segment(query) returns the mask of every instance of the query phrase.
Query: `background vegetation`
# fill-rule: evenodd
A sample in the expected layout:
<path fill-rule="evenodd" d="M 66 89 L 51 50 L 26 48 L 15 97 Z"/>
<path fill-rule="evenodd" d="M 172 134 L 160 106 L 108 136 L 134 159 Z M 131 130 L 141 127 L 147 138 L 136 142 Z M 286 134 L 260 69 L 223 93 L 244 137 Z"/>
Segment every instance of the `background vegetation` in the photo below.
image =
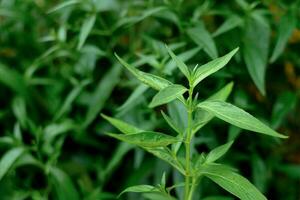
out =
<path fill-rule="evenodd" d="M 172 133 L 160 115 L 161 108 L 180 123 L 187 119 L 180 104 L 171 103 L 154 111 L 147 106 L 155 92 L 140 83 L 121 67 L 114 55 L 114 51 L 134 66 L 177 82 L 185 81 L 169 56 L 164 44 L 168 45 L 182 60 L 192 66 L 196 63 L 202 64 L 226 53 L 238 46 L 240 50 L 228 66 L 203 82 L 199 94 L 199 98 L 205 98 L 229 82 L 234 81 L 234 88 L 229 101 L 253 114 L 276 130 L 290 136 L 288 140 L 283 141 L 265 136 L 251 134 L 217 120 L 209 124 L 199 133 L 194 146 L 198 151 L 207 151 L 232 139 L 237 139 L 228 155 L 222 161 L 236 168 L 253 183 L 270 199 L 296 200 L 300 198 L 299 188 L 300 172 L 300 108 L 299 104 L 300 84 L 300 59 L 299 55 L 300 31 L 300 1 L 256 1 L 234 0 L 223 1 L 181 0 L 73 0 L 65 1 L 29 0 L 0 0 L 0 128 L 0 193 L 1 199 L 91 199 L 115 199 L 119 192 L 128 186 L 139 184 L 158 184 L 165 171 L 168 183 L 180 182 L 181 177 L 163 162 L 133 146 L 119 142 L 106 136 L 105 132 L 115 129 L 98 115 L 103 112 L 148 130 L 161 130 Z M 204 186 L 197 191 L 202 198 L 214 195 L 232 200 L 231 196 L 208 180 L 204 180 Z M 141 195 L 127 194 L 120 199 L 142 199 Z M 181 196 L 182 188 L 177 188 L 174 193 Z"/>

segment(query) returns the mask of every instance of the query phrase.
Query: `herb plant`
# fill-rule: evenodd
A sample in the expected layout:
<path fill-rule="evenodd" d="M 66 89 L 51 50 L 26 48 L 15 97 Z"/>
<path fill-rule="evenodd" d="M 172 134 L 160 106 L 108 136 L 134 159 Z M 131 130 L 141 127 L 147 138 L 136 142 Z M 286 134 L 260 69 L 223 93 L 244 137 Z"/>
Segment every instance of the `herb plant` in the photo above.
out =
<path fill-rule="evenodd" d="M 230 83 L 204 101 L 199 101 L 196 91 L 196 86 L 205 78 L 223 68 L 237 52 L 238 48 L 221 57 L 215 59 L 199 67 L 196 65 L 192 70 L 178 57 L 173 52 L 167 45 L 166 49 L 178 68 L 188 81 L 188 87 L 179 84 L 175 84 L 159 76 L 141 71 L 126 62 L 116 54 L 117 58 L 121 64 L 143 83 L 152 88 L 159 91 L 150 102 L 149 107 L 154 108 L 177 100 L 183 104 L 188 115 L 187 125 L 183 130 L 166 114 L 162 110 L 162 116 L 168 124 L 178 135 L 173 135 L 157 132 L 143 130 L 118 119 L 102 115 L 107 120 L 123 134 L 106 133 L 112 137 L 128 143 L 136 145 L 170 164 L 184 176 L 184 183 L 176 183 L 171 186 L 166 186 L 166 178 L 164 174 L 161 182 L 158 186 L 146 185 L 142 185 L 132 186 L 124 190 L 121 194 L 125 192 L 130 192 L 145 193 L 149 199 L 176 199 L 172 195 L 171 190 L 177 187 L 184 186 L 184 197 L 178 197 L 187 200 L 192 200 L 197 187 L 200 183 L 203 176 L 208 178 L 235 196 L 243 200 L 262 200 L 267 198 L 260 191 L 245 178 L 237 173 L 231 167 L 217 162 L 230 148 L 234 142 L 233 140 L 225 144 L 218 147 L 207 153 L 203 152 L 199 153 L 192 150 L 193 141 L 202 127 L 215 117 L 240 128 L 251 131 L 275 137 L 284 138 L 287 137 L 273 130 L 245 111 L 229 103 L 225 102 L 231 91 L 234 84 Z"/>

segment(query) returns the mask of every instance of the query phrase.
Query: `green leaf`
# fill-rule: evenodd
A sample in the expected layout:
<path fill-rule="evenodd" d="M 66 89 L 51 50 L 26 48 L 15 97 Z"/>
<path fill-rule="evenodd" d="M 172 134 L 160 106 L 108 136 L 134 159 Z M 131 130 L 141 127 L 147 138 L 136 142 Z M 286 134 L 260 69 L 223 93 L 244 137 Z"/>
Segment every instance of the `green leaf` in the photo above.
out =
<path fill-rule="evenodd" d="M 139 100 L 143 94 L 149 87 L 147 85 L 141 84 L 132 92 L 132 93 L 128 98 L 118 109 L 119 112 L 123 112 L 128 109 L 133 107 L 138 101 L 139 103 Z"/>
<path fill-rule="evenodd" d="M 281 125 L 285 118 L 288 113 L 292 112 L 292 110 L 296 107 L 298 99 L 297 96 L 297 94 L 289 91 L 288 91 L 281 94 L 276 101 L 273 107 L 272 114 L 272 123 L 271 123 L 273 128 L 277 128 Z"/>
<path fill-rule="evenodd" d="M 56 136 L 63 134 L 69 131 L 73 130 L 77 128 L 76 124 L 71 120 L 67 118 L 65 119 L 59 123 L 49 124 L 44 128 L 42 137 L 45 142 L 47 143 L 51 143 Z"/>
<path fill-rule="evenodd" d="M 195 27 L 188 29 L 187 32 L 188 36 L 198 45 L 201 47 L 203 47 L 204 51 L 213 59 L 218 57 L 218 54 L 216 46 L 214 41 L 211 35 L 206 29 L 203 23 L 200 23 Z"/>
<path fill-rule="evenodd" d="M 161 159 L 165 161 L 171 165 L 175 168 L 183 175 L 185 174 L 185 171 L 181 164 L 178 161 L 176 155 L 173 154 L 170 150 L 171 149 L 160 147 L 156 147 L 158 148 L 145 148 L 146 151 Z"/>
<path fill-rule="evenodd" d="M 78 0 L 68 0 L 70 1 L 65 1 L 59 4 L 51 9 L 47 12 L 49 14 L 57 11 L 67 7 L 73 5 L 80 3 L 80 1 Z"/>
<path fill-rule="evenodd" d="M 25 149 L 21 147 L 16 147 L 18 148 L 14 148 L 6 152 L 2 157 L 0 161 L 0 182 L 2 179 L 12 166 L 17 160 L 25 151 Z"/>
<path fill-rule="evenodd" d="M 72 181 L 68 175 L 63 171 L 58 168 L 54 167 L 51 167 L 50 170 L 49 169 L 52 185 L 56 193 L 56 198 L 59 200 L 65 200 L 67 199 L 78 200 L 80 199 L 76 189 L 72 182 Z"/>
<path fill-rule="evenodd" d="M 70 110 L 72 105 L 75 100 L 79 95 L 81 93 L 85 86 L 89 84 L 91 82 L 88 80 L 83 80 L 83 81 L 74 87 L 67 96 L 64 102 L 59 110 L 57 111 L 55 116 L 54 119 L 55 120 L 59 119 L 61 117 Z"/>
<path fill-rule="evenodd" d="M 181 135 L 183 134 L 179 127 L 177 127 L 177 126 L 173 120 L 174 119 L 172 119 L 162 111 L 161 112 L 165 120 L 171 128 L 177 132 L 177 133 Z"/>
<path fill-rule="evenodd" d="M 148 73 L 143 72 L 139 70 L 127 63 L 121 58 L 116 54 L 115 55 L 121 64 L 126 68 L 139 80 L 145 84 L 156 90 L 160 90 L 172 84 L 171 82 L 158 76 L 153 75 Z"/>
<path fill-rule="evenodd" d="M 28 117 L 27 112 L 25 99 L 21 97 L 18 96 L 14 98 L 12 102 L 12 107 L 14 115 L 15 115 L 19 122 L 21 126 L 21 127 L 26 128 Z"/>
<path fill-rule="evenodd" d="M 167 103 L 167 107 L 168 113 L 170 117 L 174 123 L 179 129 L 182 133 L 183 132 L 186 130 L 188 122 L 188 113 L 184 104 L 179 101 L 180 100 L 176 100 L 172 102 L 168 104 Z"/>
<path fill-rule="evenodd" d="M 206 158 L 206 163 L 212 163 L 219 159 L 220 158 L 229 150 L 232 145 L 234 141 L 231 141 L 227 143 L 216 148 L 209 152 Z"/>
<path fill-rule="evenodd" d="M 77 45 L 77 50 L 80 50 L 82 47 L 87 38 L 93 27 L 95 23 L 96 19 L 96 15 L 92 15 L 86 19 L 85 20 L 82 25 L 80 32 L 78 46 Z"/>
<path fill-rule="evenodd" d="M 107 72 L 99 82 L 94 91 L 89 101 L 88 109 L 85 120 L 83 124 L 83 127 L 87 127 L 99 114 L 104 106 L 107 100 L 110 96 L 114 88 L 119 82 L 119 78 L 121 73 L 121 69 L 120 65 L 116 64 Z"/>
<path fill-rule="evenodd" d="M 102 117 L 108 121 L 115 127 L 123 133 L 126 134 L 135 134 L 141 132 L 142 132 L 144 131 L 140 129 L 127 123 L 117 119 L 110 117 L 107 116 L 103 114 L 101 114 Z"/>
<path fill-rule="evenodd" d="M 288 10 L 285 15 L 281 18 L 278 29 L 278 37 L 274 50 L 270 59 L 270 62 L 274 62 L 280 55 L 283 51 L 289 39 L 293 32 L 296 27 L 297 23 L 297 17 L 295 13 L 295 10 Z"/>
<path fill-rule="evenodd" d="M 217 100 L 208 100 L 201 103 L 199 103 L 197 107 L 198 107 L 209 112 L 219 118 L 227 122 L 243 129 L 244 129 L 252 131 L 271 136 L 283 138 L 287 138 L 288 137 L 278 133 L 267 126 L 251 115 L 243 110 L 229 103 Z"/>
<path fill-rule="evenodd" d="M 195 133 L 201 128 L 205 125 L 212 119 L 213 119 L 214 115 L 206 111 L 201 109 L 197 109 L 195 112 L 195 117 L 193 130 L 193 134 Z M 226 101 L 232 90 L 233 84 L 233 82 L 232 82 L 228 84 L 220 90 L 208 98 L 207 100 L 217 100 Z"/>
<path fill-rule="evenodd" d="M 115 138 L 128 143 L 137 145 L 143 147 L 148 148 L 157 147 L 161 147 L 169 145 L 180 141 L 180 140 L 174 137 L 162 133 L 156 132 L 152 132 L 148 131 L 146 132 L 142 132 L 134 134 L 125 135 L 121 134 L 118 134 L 108 133 L 108 135 Z"/>
<path fill-rule="evenodd" d="M 113 31 L 119 28 L 119 27 L 123 27 L 127 28 L 151 16 L 164 10 L 168 9 L 167 7 L 161 6 L 159 7 L 151 8 L 146 10 L 145 9 L 141 16 L 128 16 L 120 18 L 120 20 L 114 25 L 112 29 Z"/>
<path fill-rule="evenodd" d="M 119 196 L 119 197 L 123 194 L 129 192 L 139 193 L 154 192 L 159 192 L 159 191 L 156 187 L 149 185 L 135 185 L 137 186 L 132 186 L 127 188 L 120 193 Z"/>
<path fill-rule="evenodd" d="M 9 68 L 1 63 L 0 64 L 0 83 L 5 85 L 15 92 L 25 97 L 28 97 L 29 95 L 29 91 L 28 86 L 23 76 L 17 71 L 13 69 Z"/>
<path fill-rule="evenodd" d="M 243 45 L 243 56 L 249 73 L 257 88 L 258 88 L 262 95 L 265 95 L 265 74 L 267 65 L 268 57 L 269 44 L 270 32 L 270 28 L 268 24 L 253 18 L 247 20 Z"/>
<path fill-rule="evenodd" d="M 166 87 L 159 91 L 153 98 L 149 105 L 149 107 L 153 107 L 152 108 L 160 105 L 168 103 L 173 100 L 180 97 L 183 94 L 187 91 L 187 88 L 183 87 L 185 86 L 174 84 L 171 85 Z"/>
<path fill-rule="evenodd" d="M 229 168 L 222 165 L 214 164 L 210 164 L 206 165 L 206 164 L 201 166 L 201 167 L 197 173 L 199 175 L 203 175 L 207 177 L 227 191 L 236 196 L 242 200 L 267 200 L 265 196 L 253 185 L 245 178 L 238 174 L 234 172 Z"/>
<path fill-rule="evenodd" d="M 192 83 L 194 87 L 205 78 L 213 73 L 214 73 L 224 67 L 236 53 L 237 52 L 239 48 L 236 48 L 227 54 L 214 60 L 207 63 L 199 67 L 195 72 L 193 76 L 193 80 Z"/>
<path fill-rule="evenodd" d="M 219 100 L 226 101 L 226 100 L 229 96 L 232 91 L 234 83 L 232 82 L 230 82 L 221 89 L 214 94 L 209 97 L 208 100 Z"/>
<path fill-rule="evenodd" d="M 187 66 L 180 58 L 176 56 L 170 48 L 166 45 L 166 48 L 169 54 L 176 63 L 177 66 L 180 70 L 185 76 L 189 81 L 190 78 L 190 74 L 189 70 Z"/>
<path fill-rule="evenodd" d="M 218 36 L 237 27 L 241 25 L 242 24 L 242 20 L 239 16 L 235 15 L 231 15 L 212 35 L 214 37 Z"/>
<path fill-rule="evenodd" d="M 189 60 L 197 54 L 201 49 L 201 47 L 196 47 L 194 48 L 189 50 L 182 53 L 178 55 L 177 54 L 177 58 L 181 60 L 183 62 L 185 62 Z M 167 75 L 171 75 L 173 70 L 175 69 L 177 65 L 175 61 L 176 60 L 171 59 L 165 64 L 164 71 Z"/>
<path fill-rule="evenodd" d="M 125 143 L 119 143 L 117 148 L 114 151 L 112 155 L 112 156 L 108 162 L 107 167 L 106 165 L 105 171 L 104 169 L 102 173 L 103 177 L 103 180 L 108 180 L 110 175 L 112 174 L 114 169 L 118 167 L 122 161 L 123 157 L 124 159 L 125 154 L 127 154 L 133 147 L 132 145 Z"/>
<path fill-rule="evenodd" d="M 252 155 L 251 161 L 252 175 L 252 179 L 254 184 L 260 191 L 265 192 L 268 187 L 269 174 L 268 172 L 269 170 L 266 164 L 267 164 L 266 160 L 262 159 L 258 154 L 254 153 L 254 155 Z"/>

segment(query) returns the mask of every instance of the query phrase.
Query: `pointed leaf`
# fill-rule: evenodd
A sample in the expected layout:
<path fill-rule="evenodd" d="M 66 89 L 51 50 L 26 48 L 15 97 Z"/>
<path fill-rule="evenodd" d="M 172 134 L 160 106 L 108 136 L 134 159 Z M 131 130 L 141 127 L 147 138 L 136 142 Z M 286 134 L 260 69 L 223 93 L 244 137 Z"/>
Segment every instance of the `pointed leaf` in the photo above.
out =
<path fill-rule="evenodd" d="M 204 110 L 201 109 L 197 109 L 195 113 L 195 120 L 193 129 L 193 133 L 196 133 L 199 129 L 205 125 L 212 119 L 213 119 L 214 115 Z M 232 82 L 231 82 L 224 87 L 213 95 L 208 98 L 208 100 L 217 100 L 226 101 L 232 90 L 233 84 Z"/>
<path fill-rule="evenodd" d="M 232 145 L 234 141 L 231 141 L 227 143 L 216 148 L 209 152 L 206 158 L 206 163 L 212 163 L 214 162 L 223 156 L 229 149 Z"/>
<path fill-rule="evenodd" d="M 102 117 L 108 121 L 115 127 L 123 133 L 126 134 L 133 134 L 141 132 L 142 132 L 144 131 L 140 129 L 127 123 L 117 119 L 110 117 L 107 116 L 103 114 L 101 114 Z"/>
<path fill-rule="evenodd" d="M 121 64 L 125 67 L 138 79 L 145 84 L 156 90 L 160 90 L 172 84 L 171 82 L 158 76 L 153 75 L 148 73 L 143 72 L 137 69 L 126 62 L 116 54 L 115 55 Z"/>
<path fill-rule="evenodd" d="M 88 109 L 85 120 L 83 124 L 84 127 L 87 127 L 99 114 L 103 108 L 107 100 L 110 96 L 114 88 L 119 82 L 119 78 L 121 73 L 121 69 L 122 69 L 119 64 L 116 64 L 109 70 L 99 82 L 95 89 L 95 90 L 92 95 L 90 99 L 89 97 L 90 103 L 89 101 Z"/>
<path fill-rule="evenodd" d="M 185 171 L 181 164 L 178 161 L 176 155 L 172 154 L 172 153 L 169 149 L 160 147 L 156 147 L 158 148 L 145 148 L 145 150 L 157 157 L 165 161 L 171 165 L 184 175 L 185 173 Z"/>
<path fill-rule="evenodd" d="M 201 47 L 203 47 L 205 52 L 213 59 L 218 57 L 218 54 L 216 46 L 214 41 L 211 35 L 206 29 L 203 23 L 199 24 L 195 27 L 188 29 L 187 32 L 188 36 L 198 45 Z"/>
<path fill-rule="evenodd" d="M 139 100 L 144 93 L 149 87 L 149 86 L 142 84 L 140 84 L 131 94 L 127 99 L 118 109 L 118 111 L 123 112 L 128 109 L 131 108 L 139 102 Z"/>
<path fill-rule="evenodd" d="M 73 90 L 68 94 L 64 102 L 61 107 L 56 113 L 54 119 L 55 120 L 59 119 L 62 116 L 71 109 L 71 107 L 73 103 L 80 93 L 81 93 L 85 86 L 89 84 L 91 82 L 88 80 L 83 80 L 82 82 L 75 86 Z"/>
<path fill-rule="evenodd" d="M 267 200 L 267 198 L 253 185 L 245 178 L 238 174 L 234 172 L 229 168 L 222 165 L 212 164 L 206 165 L 206 164 L 201 166 L 200 170 L 198 171 L 198 175 L 203 175 L 207 177 L 227 191 L 236 196 L 242 200 Z"/>
<path fill-rule="evenodd" d="M 57 11 L 67 7 L 73 5 L 80 3 L 80 1 L 78 0 L 67 0 L 69 1 L 64 1 L 51 9 L 46 13 L 49 14 Z"/>
<path fill-rule="evenodd" d="M 215 37 L 222 34 L 235 28 L 242 24 L 242 20 L 239 16 L 235 15 L 230 16 L 227 20 L 226 18 L 226 21 L 213 33 L 213 37 Z"/>
<path fill-rule="evenodd" d="M 274 128 L 278 128 L 282 123 L 285 119 L 286 115 L 293 110 L 294 110 L 297 104 L 298 100 L 297 94 L 293 92 L 288 91 L 281 93 L 273 106 L 272 115 L 272 127 Z"/>
<path fill-rule="evenodd" d="M 157 132 L 153 132 L 147 131 L 149 132 L 142 132 L 134 134 L 125 135 L 121 134 L 118 134 L 108 133 L 108 135 L 115 138 L 128 143 L 137 145 L 143 147 L 148 148 L 157 147 L 161 147 L 166 146 L 173 143 L 179 142 L 180 140 L 176 138 L 162 133 Z"/>
<path fill-rule="evenodd" d="M 182 53 L 178 55 L 177 54 L 177 58 L 181 60 L 183 62 L 185 62 L 189 60 L 197 54 L 201 49 L 201 47 L 196 47 L 194 48 L 189 50 Z M 171 75 L 173 70 L 175 69 L 177 65 L 175 61 L 175 60 L 172 59 L 170 60 L 165 64 L 164 71 L 167 75 Z"/>
<path fill-rule="evenodd" d="M 251 115 L 243 110 L 229 103 L 217 100 L 208 100 L 198 104 L 198 107 L 209 112 L 219 118 L 227 122 L 243 129 L 244 129 L 276 137 L 284 138 L 288 137 L 278 133 L 267 126 Z"/>
<path fill-rule="evenodd" d="M 132 186 L 127 188 L 120 193 L 119 196 L 119 197 L 123 194 L 129 192 L 139 193 L 154 192 L 159 192 L 159 190 L 155 187 L 151 185 L 135 185 L 137 186 Z"/>
<path fill-rule="evenodd" d="M 14 148 L 6 152 L 2 157 L 0 161 L 0 179 L 1 181 L 4 176 L 9 170 L 16 161 L 25 151 L 25 149 L 21 147 L 16 147 L 18 148 Z"/>
<path fill-rule="evenodd" d="M 95 23 L 96 19 L 96 15 L 92 15 L 88 18 L 84 20 L 86 21 L 84 21 L 80 31 L 79 40 L 78 47 L 77 45 L 77 50 L 80 50 L 83 45 L 85 42 Z"/>
<path fill-rule="evenodd" d="M 278 37 L 274 50 L 270 59 L 270 62 L 274 62 L 280 55 L 283 51 L 289 39 L 293 32 L 296 27 L 297 23 L 297 16 L 296 16 L 294 11 L 288 10 L 285 15 L 281 18 L 278 29 Z"/>
<path fill-rule="evenodd" d="M 199 67 L 196 71 L 193 77 L 193 81 L 192 82 L 194 87 L 205 78 L 213 73 L 214 73 L 224 67 L 230 60 L 235 54 L 238 50 L 240 48 L 236 48 L 227 54 L 214 60 L 207 63 Z"/>
<path fill-rule="evenodd" d="M 269 24 L 265 23 L 262 21 L 252 18 L 250 18 L 246 23 L 244 40 L 243 44 L 243 56 L 249 73 L 257 88 L 258 88 L 262 95 L 265 95 L 265 74 L 267 66 L 269 46 L 270 33 L 270 29 Z"/>
<path fill-rule="evenodd" d="M 170 48 L 166 45 L 167 50 L 169 54 L 176 63 L 177 66 L 180 70 L 185 76 L 189 81 L 190 78 L 190 74 L 189 70 L 187 66 L 181 59 L 176 56 Z"/>
<path fill-rule="evenodd" d="M 177 126 L 173 120 L 166 114 L 162 111 L 161 112 L 165 120 L 171 128 L 177 132 L 178 134 L 182 135 L 182 131 L 181 133 L 179 126 L 178 128 Z"/>
<path fill-rule="evenodd" d="M 173 84 L 169 86 L 164 88 L 157 93 L 153 98 L 149 105 L 149 107 L 155 107 L 164 104 L 168 103 L 173 100 L 180 97 L 183 94 L 187 91 L 187 88 L 183 87 L 185 86 L 174 84 Z"/>
<path fill-rule="evenodd" d="M 78 200 L 80 199 L 76 189 L 70 177 L 63 171 L 58 168 L 52 167 L 50 168 L 50 172 L 52 184 L 56 193 L 56 198 L 59 200 L 65 200 L 67 199 Z"/>

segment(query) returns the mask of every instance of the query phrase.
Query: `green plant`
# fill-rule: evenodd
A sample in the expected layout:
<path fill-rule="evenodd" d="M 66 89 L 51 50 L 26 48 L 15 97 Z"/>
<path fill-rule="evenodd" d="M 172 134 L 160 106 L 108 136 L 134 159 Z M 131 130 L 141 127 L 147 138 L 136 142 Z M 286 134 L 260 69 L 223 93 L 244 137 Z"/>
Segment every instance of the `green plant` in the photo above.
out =
<path fill-rule="evenodd" d="M 284 138 L 287 137 L 273 130 L 245 111 L 229 103 L 225 102 L 231 91 L 234 84 L 230 83 L 207 99 L 203 101 L 198 101 L 198 94 L 195 95 L 195 88 L 202 80 L 224 67 L 237 52 L 238 48 L 221 57 L 215 59 L 199 67 L 196 65 L 192 70 L 174 54 L 170 48 L 166 46 L 168 52 L 180 70 L 188 81 L 188 88 L 179 84 L 174 84 L 164 78 L 148 73 L 142 72 L 126 62 L 116 54 L 116 56 L 120 63 L 134 75 L 138 79 L 145 84 L 158 91 L 148 106 L 152 108 L 163 105 L 175 100 L 179 101 L 183 104 L 188 115 L 186 125 L 183 124 L 177 125 L 174 120 L 162 111 L 162 116 L 171 128 L 178 134 L 174 135 L 151 131 L 146 131 L 131 125 L 123 121 L 103 115 L 102 116 L 124 134 L 107 133 L 107 135 L 125 142 L 139 146 L 148 152 L 167 162 L 179 171 L 185 178 L 185 183 L 176 183 L 172 186 L 167 187 L 165 175 L 164 174 L 160 184 L 156 186 L 146 185 L 133 186 L 126 189 L 121 193 L 130 192 L 147 193 L 147 197 L 151 199 L 175 199 L 171 194 L 171 190 L 177 187 L 184 186 L 184 200 L 192 200 L 196 188 L 203 177 L 207 177 L 226 190 L 241 199 L 246 200 L 262 200 L 267 198 L 263 194 L 244 177 L 235 172 L 235 170 L 223 164 L 216 163 L 216 161 L 228 151 L 234 141 L 231 141 L 214 149 L 206 154 L 202 152 L 199 154 L 192 150 L 193 141 L 198 131 L 214 117 L 216 117 L 226 122 L 243 129 L 275 137 Z"/>

